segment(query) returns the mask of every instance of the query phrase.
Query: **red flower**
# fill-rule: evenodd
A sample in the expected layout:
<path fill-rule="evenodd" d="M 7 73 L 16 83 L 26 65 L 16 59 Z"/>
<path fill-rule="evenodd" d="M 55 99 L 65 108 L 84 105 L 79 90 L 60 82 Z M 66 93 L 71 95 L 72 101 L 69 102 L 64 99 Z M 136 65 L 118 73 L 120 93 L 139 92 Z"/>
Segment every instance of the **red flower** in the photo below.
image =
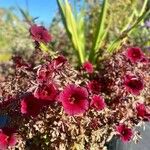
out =
<path fill-rule="evenodd" d="M 54 84 L 51 83 L 47 84 L 39 85 L 35 91 L 34 92 L 34 96 L 38 99 L 44 100 L 53 101 L 56 99 L 57 94 L 57 90 Z"/>
<path fill-rule="evenodd" d="M 50 62 L 48 63 L 43 65 L 38 69 L 37 74 L 37 81 L 40 82 L 45 82 L 50 78 L 52 77 L 54 71 L 52 66 Z"/>
<path fill-rule="evenodd" d="M 104 108 L 106 105 L 104 100 L 101 96 L 97 95 L 94 95 L 92 98 L 91 104 L 90 105 L 96 109 L 99 110 L 105 109 Z"/>
<path fill-rule="evenodd" d="M 21 100 L 21 112 L 22 114 L 26 114 L 26 115 L 34 117 L 38 115 L 40 111 L 40 109 L 41 109 L 43 105 L 41 101 L 36 98 L 31 94 L 25 97 Z"/>
<path fill-rule="evenodd" d="M 150 120 L 150 112 L 146 107 L 144 104 L 138 103 L 136 105 L 137 116 L 143 118 L 145 121 Z"/>
<path fill-rule="evenodd" d="M 139 95 L 141 91 L 142 91 L 144 87 L 144 83 L 143 83 L 142 79 L 141 79 L 138 77 L 134 75 L 126 75 L 125 78 L 124 85 L 125 83 L 126 90 L 132 94 L 137 95 Z"/>
<path fill-rule="evenodd" d="M 101 85 L 98 81 L 94 80 L 93 80 L 89 82 L 87 86 L 88 90 L 90 91 L 94 94 L 99 94 L 101 89 Z"/>
<path fill-rule="evenodd" d="M 67 59 L 62 55 L 60 56 L 59 56 L 53 60 L 52 64 L 53 63 L 54 70 L 55 69 L 59 69 L 61 67 L 66 63 Z"/>
<path fill-rule="evenodd" d="M 88 61 L 83 64 L 83 68 L 86 72 L 90 74 L 93 73 L 94 69 L 93 70 L 93 65 Z"/>
<path fill-rule="evenodd" d="M 34 26 L 33 24 L 29 30 L 32 37 L 35 41 L 40 42 L 47 43 L 51 41 L 52 39 L 51 35 L 49 34 L 47 29 L 42 26 L 37 26 L 35 23 Z"/>
<path fill-rule="evenodd" d="M 132 137 L 133 133 L 131 129 L 129 128 L 124 124 L 119 124 L 116 128 L 117 133 L 120 137 L 121 139 L 124 143 L 130 141 Z"/>
<path fill-rule="evenodd" d="M 141 61 L 144 56 L 144 55 L 141 49 L 137 47 L 131 47 L 127 49 L 126 56 L 132 63 L 135 63 Z"/>
<path fill-rule="evenodd" d="M 15 131 L 8 128 L 5 128 L 1 130 L 0 133 L 0 148 L 1 150 L 5 150 L 9 147 L 7 146 L 15 146 L 16 142 L 17 144 L 16 136 L 14 132 Z"/>
<path fill-rule="evenodd" d="M 68 85 L 61 93 L 59 99 L 62 103 L 63 106 L 66 113 L 70 115 L 75 115 L 83 113 L 89 108 L 88 96 L 88 92 L 87 91 L 84 87 L 80 87 L 72 84 L 73 85 Z"/>

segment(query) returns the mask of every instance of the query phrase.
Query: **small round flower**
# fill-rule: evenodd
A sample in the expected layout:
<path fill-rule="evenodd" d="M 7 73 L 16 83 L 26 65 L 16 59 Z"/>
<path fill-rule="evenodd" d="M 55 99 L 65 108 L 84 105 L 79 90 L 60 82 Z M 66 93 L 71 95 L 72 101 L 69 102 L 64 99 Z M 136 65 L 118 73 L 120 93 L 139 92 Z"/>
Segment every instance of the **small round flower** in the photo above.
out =
<path fill-rule="evenodd" d="M 88 61 L 83 64 L 83 68 L 86 72 L 90 74 L 93 73 L 94 69 L 92 63 L 91 63 Z"/>
<path fill-rule="evenodd" d="M 124 143 L 130 141 L 133 135 L 133 133 L 131 129 L 129 128 L 124 124 L 119 124 L 116 128 L 117 133 L 120 137 L 123 143 L 124 141 Z"/>
<path fill-rule="evenodd" d="M 148 108 L 147 109 L 145 105 L 141 103 L 137 103 L 136 106 L 137 116 L 145 120 L 146 121 L 150 120 L 150 110 Z"/>
<path fill-rule="evenodd" d="M 135 63 L 141 61 L 143 59 L 144 55 L 141 49 L 137 47 L 131 47 L 127 49 L 126 54 L 125 54 L 128 59 L 133 63 Z"/>
<path fill-rule="evenodd" d="M 90 81 L 87 85 L 88 90 L 92 93 L 95 94 L 99 94 L 101 90 L 101 84 L 97 81 L 95 80 L 91 80 L 93 81 Z"/>
<path fill-rule="evenodd" d="M 38 42 L 48 43 L 49 42 L 52 40 L 52 36 L 48 33 L 48 31 L 45 27 L 41 26 L 37 26 L 35 23 L 34 26 L 33 24 L 29 30 L 31 35 L 33 39 L 34 40 Z"/>
<path fill-rule="evenodd" d="M 38 86 L 34 92 L 34 96 L 38 99 L 44 100 L 53 101 L 55 100 L 57 95 L 57 91 L 56 86 L 52 83 L 48 83 L 50 84 L 43 84 Z"/>
<path fill-rule="evenodd" d="M 72 85 L 68 85 L 61 93 L 59 97 L 59 101 L 61 101 L 63 106 L 66 113 L 70 115 L 77 115 L 83 113 L 89 108 L 88 93 L 86 89 L 86 88 L 74 85 L 75 84 L 70 84 Z"/>
<path fill-rule="evenodd" d="M 135 95 L 139 95 L 142 90 L 143 90 L 144 86 L 143 80 L 138 77 L 134 75 L 126 75 L 125 78 L 124 83 L 126 90 L 130 93 Z"/>
<path fill-rule="evenodd" d="M 15 146 L 17 142 L 15 133 L 13 129 L 5 128 L 3 129 L 1 129 L 0 134 L 0 148 L 1 150 L 5 150 L 9 147 L 7 146 Z"/>
<path fill-rule="evenodd" d="M 29 116 L 36 117 L 39 113 L 43 105 L 41 101 L 42 100 L 39 100 L 36 98 L 31 94 L 29 95 L 28 95 L 21 100 L 21 113 L 26 115 Z"/>
<path fill-rule="evenodd" d="M 97 95 L 94 95 L 92 98 L 92 100 L 90 104 L 90 105 L 96 109 L 97 110 L 103 110 L 104 109 L 106 105 L 104 100 L 101 96 Z"/>

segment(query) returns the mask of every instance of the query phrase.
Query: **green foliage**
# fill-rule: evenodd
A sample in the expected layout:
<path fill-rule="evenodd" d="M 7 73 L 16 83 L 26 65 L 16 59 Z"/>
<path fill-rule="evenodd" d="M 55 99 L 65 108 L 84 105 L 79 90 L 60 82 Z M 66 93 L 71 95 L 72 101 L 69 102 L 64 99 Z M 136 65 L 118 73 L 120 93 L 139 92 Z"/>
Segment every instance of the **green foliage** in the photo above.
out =
<path fill-rule="evenodd" d="M 25 56 L 27 56 L 31 54 L 33 49 L 32 41 L 29 39 L 28 26 L 25 22 L 20 19 L 15 13 L 14 8 L 8 9 L 2 9 L 1 7 L 0 12 L 0 61 L 8 61 L 12 54 L 15 53 L 20 53 L 24 55 Z"/>
<path fill-rule="evenodd" d="M 147 12 L 145 12 L 138 18 L 137 19 L 133 25 L 128 29 L 126 29 L 126 30 L 122 32 L 121 36 L 117 38 L 113 43 L 112 41 L 112 45 L 111 43 L 109 48 L 108 46 L 108 50 L 107 48 L 108 52 L 110 52 L 111 53 L 115 51 L 119 48 L 120 45 L 121 47 L 122 41 L 123 43 L 125 39 L 126 41 L 126 39 L 129 35 L 130 34 L 135 31 L 135 29 L 138 25 L 149 13 L 149 11 Z"/>
<path fill-rule="evenodd" d="M 111 53 L 119 49 L 123 42 L 124 43 L 128 37 L 132 32 L 137 31 L 135 30 L 137 27 L 143 20 L 144 19 L 148 16 L 150 11 L 145 11 L 148 1 L 149 0 L 145 0 L 143 4 L 143 6 L 141 10 L 140 11 L 134 6 L 138 4 L 134 2 L 136 2 L 137 1 L 132 1 L 132 12 L 131 16 L 127 18 L 128 23 L 127 21 L 126 25 L 124 25 L 122 29 L 119 37 L 118 37 L 113 41 L 112 42 L 109 46 L 107 50 L 110 54 Z"/>
<path fill-rule="evenodd" d="M 60 11 L 63 21 L 65 28 L 72 43 L 76 51 L 77 51 L 80 62 L 81 63 L 83 63 L 85 59 L 85 44 L 84 27 L 84 18 L 83 20 L 84 13 L 82 12 L 78 14 L 77 18 L 75 18 L 71 9 L 71 7 L 67 0 L 61 1 L 63 0 L 57 0 L 57 1 Z"/>
<path fill-rule="evenodd" d="M 98 51 L 101 46 L 102 41 L 105 39 L 107 32 L 105 30 L 105 22 L 107 13 L 107 9 L 108 5 L 107 7 L 108 3 L 108 0 L 104 0 L 106 1 L 103 1 L 101 11 L 99 15 L 98 23 L 96 27 L 96 31 L 94 37 L 93 44 L 92 48 L 90 52 L 89 58 L 91 62 L 94 61 L 95 57 L 95 53 Z"/>
<path fill-rule="evenodd" d="M 148 47 L 150 42 L 149 34 L 150 32 L 148 28 L 143 27 L 145 19 L 149 19 L 148 5 L 150 4 L 148 0 L 142 1 L 144 0 L 107 0 L 103 1 L 99 0 L 77 0 L 79 1 L 74 0 L 74 3 L 69 4 L 68 0 L 57 0 L 57 1 L 61 14 L 56 13 L 56 17 L 54 18 L 50 27 L 50 30 L 53 35 L 54 41 L 52 44 L 48 45 L 48 49 L 51 49 L 50 53 L 52 54 L 53 49 L 60 51 L 65 55 L 73 62 L 79 62 L 79 64 L 83 63 L 84 61 L 88 59 L 96 65 L 97 58 L 101 59 L 105 54 L 109 54 L 114 52 L 118 50 L 123 44 L 130 40 L 130 44 L 137 44 L 142 47 Z M 26 55 L 30 54 L 33 49 L 32 41 L 28 38 L 29 36 L 28 30 L 29 26 L 26 22 L 34 22 L 34 18 L 30 16 L 28 12 L 19 7 L 18 8 L 22 15 L 25 22 L 20 19 L 15 13 L 15 10 L 12 8 L 8 10 L 6 9 L 0 9 L 0 53 L 2 56 L 6 55 L 10 55 L 13 53 L 22 53 Z M 43 51 L 47 51 L 47 47 L 45 45 L 41 45 Z M 63 21 L 64 27 L 62 26 L 61 21 Z M 9 58 L 8 56 L 3 58 Z"/>
<path fill-rule="evenodd" d="M 139 24 L 143 23 L 143 19 L 148 16 L 149 12 L 146 12 L 146 8 L 147 6 L 148 0 L 145 0 L 143 4 L 141 1 L 131 0 L 127 0 L 123 1 L 119 0 L 105 0 L 100 2 L 98 1 L 89 1 L 85 2 L 86 7 L 82 7 L 77 11 L 73 11 L 70 4 L 69 4 L 68 0 L 57 0 L 59 8 L 63 21 L 64 25 L 69 37 L 72 42 L 75 49 L 78 53 L 79 58 L 81 63 L 82 63 L 88 58 L 91 62 L 96 63 L 97 56 L 102 56 L 106 53 L 112 53 L 118 50 L 126 41 L 132 33 L 134 33 Z M 104 49 L 108 49 L 105 52 Z M 92 7 L 97 8 L 93 9 Z M 82 12 L 84 12 L 82 16 Z"/>

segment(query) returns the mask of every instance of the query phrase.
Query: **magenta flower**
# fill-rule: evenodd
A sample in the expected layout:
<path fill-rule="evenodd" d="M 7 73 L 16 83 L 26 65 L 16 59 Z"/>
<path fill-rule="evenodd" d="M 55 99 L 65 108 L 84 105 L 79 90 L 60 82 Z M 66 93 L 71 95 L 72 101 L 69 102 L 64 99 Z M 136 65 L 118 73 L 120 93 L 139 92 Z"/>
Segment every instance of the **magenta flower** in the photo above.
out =
<path fill-rule="evenodd" d="M 47 84 L 39 85 L 34 92 L 34 96 L 38 99 L 44 100 L 53 101 L 55 100 L 57 95 L 57 91 L 56 86 L 52 83 Z"/>
<path fill-rule="evenodd" d="M 51 41 L 52 40 L 52 36 L 48 33 L 48 31 L 45 27 L 41 26 L 37 26 L 35 23 L 34 26 L 33 24 L 29 30 L 32 37 L 35 41 L 40 42 L 47 43 Z"/>
<path fill-rule="evenodd" d="M 59 69 L 60 68 L 66 63 L 67 59 L 62 55 L 60 56 L 59 56 L 53 60 L 52 64 L 53 63 L 54 70 L 55 69 Z"/>
<path fill-rule="evenodd" d="M 31 94 L 29 95 L 28 95 L 21 100 L 21 113 L 26 115 L 29 116 L 36 117 L 39 113 L 43 105 L 42 101 L 37 99 L 38 98 L 36 98 Z"/>
<path fill-rule="evenodd" d="M 88 94 L 87 90 L 83 87 L 78 86 L 71 84 L 73 85 L 68 85 L 61 93 L 59 97 L 59 101 L 61 101 L 63 106 L 66 113 L 70 115 L 77 115 L 85 112 L 89 107 Z"/>
<path fill-rule="evenodd" d="M 96 110 L 100 110 L 104 109 L 106 105 L 104 100 L 101 96 L 97 95 L 94 95 L 92 98 L 92 100 L 90 104 L 90 105 L 96 109 Z"/>
<path fill-rule="evenodd" d="M 94 69 L 92 64 L 88 61 L 83 64 L 83 68 L 86 72 L 90 74 L 93 73 Z"/>
<path fill-rule="evenodd" d="M 95 80 L 91 80 L 93 81 L 90 81 L 87 85 L 88 90 L 92 93 L 95 94 L 99 94 L 101 90 L 101 84 L 97 81 Z"/>
<path fill-rule="evenodd" d="M 119 124 L 116 128 L 117 133 L 120 137 L 121 139 L 124 143 L 130 141 L 133 135 L 133 133 L 131 129 L 129 128 L 124 124 Z"/>
<path fill-rule="evenodd" d="M 141 49 L 137 47 L 131 47 L 127 49 L 126 53 L 126 57 L 133 63 L 135 63 L 141 61 L 144 56 L 144 55 Z"/>
<path fill-rule="evenodd" d="M 139 95 L 142 90 L 143 90 L 144 86 L 143 80 L 138 77 L 134 75 L 126 75 L 125 78 L 124 84 L 127 91 L 130 93 L 135 95 Z"/>
<path fill-rule="evenodd" d="M 9 147 L 7 146 L 15 146 L 17 142 L 15 133 L 13 132 L 15 131 L 8 128 L 5 128 L 1 130 L 0 133 L 0 148 L 1 150 L 5 150 Z"/>
<path fill-rule="evenodd" d="M 145 120 L 146 121 L 150 120 L 150 110 L 147 108 L 146 107 L 144 104 L 138 103 L 136 105 L 137 116 Z"/>

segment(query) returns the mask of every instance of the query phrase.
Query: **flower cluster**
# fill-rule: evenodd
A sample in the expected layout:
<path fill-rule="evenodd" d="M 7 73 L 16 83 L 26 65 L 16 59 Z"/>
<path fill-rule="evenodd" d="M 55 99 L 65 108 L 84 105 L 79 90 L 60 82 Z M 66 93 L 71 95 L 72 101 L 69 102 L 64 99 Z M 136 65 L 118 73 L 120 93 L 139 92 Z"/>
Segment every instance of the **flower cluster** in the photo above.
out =
<path fill-rule="evenodd" d="M 2 82 L 1 87 L 0 115 L 4 116 L 8 116 L 9 119 L 2 119 L 3 121 L 0 127 L 0 149 L 6 149 L 10 146 L 15 146 L 16 142 L 22 149 L 29 149 L 30 146 L 40 149 L 72 149 L 79 146 L 80 150 L 94 148 L 95 150 L 104 148 L 109 141 L 115 136 L 120 137 L 123 142 L 129 141 L 134 137 L 136 137 L 135 126 L 141 122 L 150 120 L 150 113 L 149 104 L 146 100 L 148 96 L 150 73 L 150 63 L 140 48 L 134 47 L 130 47 L 114 55 L 110 58 L 100 61 L 98 67 L 94 66 L 88 61 L 83 64 L 79 70 L 72 68 L 66 58 L 62 55 L 54 54 L 53 56 L 49 56 L 49 54 L 42 54 L 37 52 L 36 57 L 32 56 L 29 60 L 24 60 L 22 57 L 18 56 L 13 57 L 12 73 Z M 40 44 L 41 42 L 46 44 L 52 40 L 51 36 L 43 26 L 31 25 L 30 32 L 32 39 Z M 21 139 L 22 143 L 17 142 L 18 138 Z M 23 119 L 21 123 L 17 120 Z M 37 50 L 41 50 L 39 46 Z M 139 100 L 143 97 L 143 101 Z"/>

